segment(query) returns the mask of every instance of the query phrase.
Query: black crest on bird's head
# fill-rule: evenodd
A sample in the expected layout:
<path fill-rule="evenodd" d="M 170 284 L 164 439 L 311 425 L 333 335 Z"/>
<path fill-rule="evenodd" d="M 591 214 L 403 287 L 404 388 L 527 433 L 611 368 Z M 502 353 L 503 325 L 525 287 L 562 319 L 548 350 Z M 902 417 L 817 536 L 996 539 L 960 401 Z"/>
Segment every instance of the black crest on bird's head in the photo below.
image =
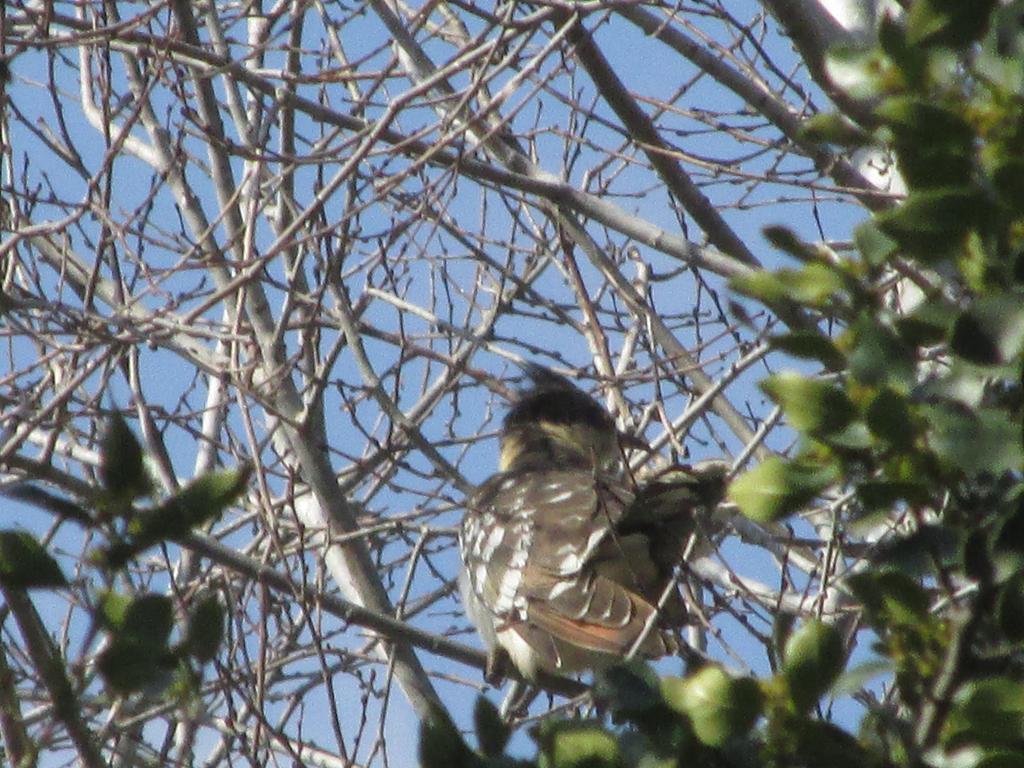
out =
<path fill-rule="evenodd" d="M 501 465 L 506 470 L 540 466 L 553 462 L 592 465 L 602 468 L 619 459 L 618 435 L 613 418 L 599 403 L 564 377 L 540 365 L 528 363 L 522 367 L 532 383 L 530 387 L 522 391 L 505 418 L 502 440 Z"/>
<path fill-rule="evenodd" d="M 546 422 L 566 425 L 579 424 L 601 429 L 614 430 L 614 422 L 606 410 L 596 401 L 563 376 L 535 363 L 526 363 L 524 369 L 533 386 L 520 393 L 505 419 L 506 429 L 522 424 Z"/>

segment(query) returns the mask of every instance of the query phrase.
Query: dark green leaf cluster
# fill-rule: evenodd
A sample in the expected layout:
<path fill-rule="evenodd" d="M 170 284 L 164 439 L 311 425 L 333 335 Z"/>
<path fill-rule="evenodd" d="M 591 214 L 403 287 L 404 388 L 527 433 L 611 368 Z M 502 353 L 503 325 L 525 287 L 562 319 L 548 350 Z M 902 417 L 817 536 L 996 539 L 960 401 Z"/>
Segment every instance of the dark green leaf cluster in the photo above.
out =
<path fill-rule="evenodd" d="M 102 441 L 99 488 L 87 504 L 93 510 L 57 497 L 36 486 L 24 483 L 8 495 L 42 507 L 88 527 L 108 541 L 92 556 L 93 565 L 105 571 L 107 581 L 144 551 L 156 545 L 184 538 L 195 528 L 216 519 L 245 489 L 251 471 L 249 467 L 207 473 L 170 497 L 151 506 L 140 505 L 154 490 L 146 470 L 142 446 L 120 416 L 114 415 Z M 120 695 L 168 690 L 180 699 L 194 694 L 201 676 L 201 665 L 212 660 L 220 647 L 225 625 L 225 608 L 215 595 L 200 595 L 191 599 L 177 642 L 173 642 L 175 601 L 158 594 L 128 595 L 106 590 L 98 595 L 94 611 L 96 623 L 108 636 L 96 664 L 111 691 Z M 68 585 L 58 563 L 34 537 L 24 531 L 0 531 L 0 589 L 60 588 Z"/>
<path fill-rule="evenodd" d="M 181 642 L 171 644 L 171 636 L 174 628 L 173 601 L 165 595 L 147 594 L 132 597 L 112 592 L 101 594 L 97 610 L 98 621 L 108 635 L 108 643 L 97 659 L 97 665 L 105 681 L 116 694 L 127 695 L 142 692 L 162 692 L 169 688 L 172 695 L 182 700 L 196 693 L 201 676 L 196 663 L 201 664 L 213 659 L 222 640 L 225 618 L 224 608 L 216 596 L 208 595 L 193 602 Z"/>
<path fill-rule="evenodd" d="M 34 537 L 23 531 L 5 530 L 0 532 L 0 586 L 18 589 L 63 587 L 68 583 L 56 560 L 50 556 Z"/>
<path fill-rule="evenodd" d="M 450 719 L 442 712 L 425 725 L 421 737 L 420 762 L 427 768 L 498 768 L 535 765 L 556 768 L 610 768 L 620 766 L 705 766 L 709 768 L 750 768 L 770 762 L 791 765 L 803 764 L 793 756 L 813 753 L 826 765 L 864 765 L 868 753 L 850 736 L 831 726 L 811 720 L 808 714 L 833 685 L 843 670 L 845 651 L 836 629 L 820 622 L 809 622 L 792 633 L 785 645 L 782 668 L 775 677 L 762 681 L 732 674 L 720 666 L 708 664 L 683 677 L 658 678 L 650 668 L 637 661 L 599 673 L 592 693 L 598 709 L 609 713 L 618 726 L 610 730 L 600 719 L 546 720 L 531 732 L 539 750 L 536 763 L 514 759 L 504 754 L 510 731 L 490 702 L 480 697 L 475 710 L 476 751 L 468 746 Z M 755 730 L 754 725 L 767 717 L 766 728 Z"/>
<path fill-rule="evenodd" d="M 962 3 L 919 0 L 901 21 L 885 20 L 876 49 L 836 52 L 832 67 L 855 94 L 874 104 L 869 124 L 852 126 L 839 117 L 813 121 L 810 134 L 822 140 L 885 147 L 894 154 L 909 191 L 903 202 L 862 225 L 857 232 L 858 255 L 842 258 L 810 246 L 780 226 L 765 232 L 771 242 L 803 263 L 801 267 L 752 274 L 734 282 L 736 289 L 767 303 L 790 301 L 840 330 L 830 337 L 802 327 L 772 340 L 778 351 L 820 363 L 826 373 L 818 378 L 785 372 L 769 377 L 761 386 L 805 440 L 800 456 L 760 466 L 734 484 L 731 497 L 755 520 L 777 519 L 794 512 L 839 480 L 853 487 L 862 513 L 926 507 L 961 517 L 949 500 L 996 479 L 1017 476 L 1023 466 L 1021 365 L 1024 339 L 1024 201 L 1019 165 L 1024 155 L 1024 57 L 1008 58 L 1007 52 L 1021 52 L 1020 4 Z M 903 292 L 921 294 L 912 312 L 894 310 L 895 281 Z"/>
<path fill-rule="evenodd" d="M 1024 360 L 1024 58 L 1023 4 L 917 0 L 902 20 L 885 20 L 875 49 L 837 52 L 830 64 L 854 95 L 873 104 L 870 122 L 858 125 L 835 117 L 813 120 L 809 136 L 848 146 L 878 145 L 892 151 L 908 190 L 905 201 L 862 225 L 855 240 L 860 253 L 847 259 L 821 253 L 775 227 L 768 240 L 801 262 L 802 267 L 737 280 L 736 289 L 767 302 L 790 300 L 839 330 L 826 339 L 804 329 L 775 338 L 776 349 L 823 365 L 818 377 L 786 372 L 769 377 L 761 386 L 803 439 L 794 457 L 768 461 L 735 480 L 729 494 L 747 515 L 759 521 L 776 520 L 800 510 L 828 489 L 841 490 L 850 500 L 838 522 L 842 533 L 877 519 L 907 519 L 907 531 L 878 545 L 870 567 L 846 582 L 896 683 L 888 706 L 870 712 L 858 740 L 878 764 L 940 763 L 968 749 L 973 765 L 1006 763 L 1006 756 L 1024 747 L 1020 702 L 1024 700 L 1024 597 L 1024 457 L 1022 420 Z M 767 748 L 776 757 L 796 754 L 769 718 Z M 894 309 L 894 285 L 921 296 L 911 312 Z M 807 725 L 793 722 L 790 735 Z"/>
<path fill-rule="evenodd" d="M 426 768 L 539 766 L 557 768 L 597 768 L 648 764 L 654 766 L 692 765 L 697 766 L 727 766 L 754 765 L 747 735 L 762 710 L 763 696 L 759 684 L 751 678 L 734 678 L 717 666 L 708 666 L 686 679 L 672 677 L 659 680 L 651 669 L 638 662 L 610 669 L 598 677 L 593 695 L 598 706 L 629 727 L 609 729 L 599 719 L 547 720 L 531 731 L 539 752 L 536 763 L 513 759 L 503 754 L 508 737 L 508 727 L 487 699 L 478 699 L 475 714 L 477 750 L 470 749 L 447 716 L 439 716 L 425 726 L 421 738 L 421 762 Z"/>
<path fill-rule="evenodd" d="M 216 518 L 237 498 L 247 485 L 252 469 L 247 465 L 231 470 L 214 471 L 200 477 L 175 494 L 153 507 L 141 509 L 135 505 L 138 499 L 149 494 L 151 486 L 145 471 L 141 446 L 119 416 L 114 416 L 104 442 L 100 472 L 103 488 L 98 498 L 98 507 L 112 523 L 111 542 L 97 552 L 97 559 L 107 567 L 114 569 L 122 568 L 127 562 L 158 543 L 176 540 Z"/>

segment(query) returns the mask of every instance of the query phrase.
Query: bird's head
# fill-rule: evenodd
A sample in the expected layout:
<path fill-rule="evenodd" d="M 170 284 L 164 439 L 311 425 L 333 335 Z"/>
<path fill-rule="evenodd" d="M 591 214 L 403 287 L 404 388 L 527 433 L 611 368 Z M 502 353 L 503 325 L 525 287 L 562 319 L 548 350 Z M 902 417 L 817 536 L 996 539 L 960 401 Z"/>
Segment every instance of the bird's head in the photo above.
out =
<path fill-rule="evenodd" d="M 531 363 L 523 367 L 531 381 L 531 387 L 521 393 L 505 418 L 501 441 L 500 470 L 507 471 L 529 467 L 580 466 L 606 471 L 612 469 L 622 461 L 622 446 L 630 441 L 619 433 L 612 418 L 600 404 L 565 378 L 541 366 Z"/>

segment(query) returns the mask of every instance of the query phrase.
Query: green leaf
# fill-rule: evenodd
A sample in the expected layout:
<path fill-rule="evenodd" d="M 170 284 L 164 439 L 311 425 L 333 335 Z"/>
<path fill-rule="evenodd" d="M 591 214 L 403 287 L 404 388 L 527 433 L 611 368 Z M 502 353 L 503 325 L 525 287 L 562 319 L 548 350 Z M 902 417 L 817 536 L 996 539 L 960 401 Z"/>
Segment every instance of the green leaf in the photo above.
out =
<path fill-rule="evenodd" d="M 872 561 L 877 566 L 892 568 L 909 575 L 920 576 L 934 573 L 937 567 L 943 566 L 948 567 L 958 563 L 963 538 L 950 526 L 923 525 L 919 528 L 903 537 L 889 539 L 878 545 Z"/>
<path fill-rule="evenodd" d="M 174 701 L 183 706 L 195 701 L 201 692 L 202 677 L 191 666 L 183 662 L 180 658 L 174 657 L 175 664 L 170 673 L 170 682 L 161 694 L 164 701 Z"/>
<path fill-rule="evenodd" d="M 824 489 L 838 480 L 838 471 L 831 465 L 819 466 L 797 461 L 787 461 L 777 457 L 771 457 L 758 466 L 735 479 L 729 486 L 728 496 L 746 516 L 758 522 L 771 522 L 797 511 L 818 496 Z"/>
<path fill-rule="evenodd" d="M 1017 360 L 1024 349 L 1024 296 L 1005 293 L 979 299 L 955 321 L 951 334 L 950 345 L 954 353 L 971 363 L 984 366 L 1003 365 Z"/>
<path fill-rule="evenodd" d="M 606 707 L 618 714 L 633 719 L 638 718 L 660 705 L 659 679 L 650 666 L 640 660 L 632 660 L 626 663 L 615 665 L 595 673 L 594 697 L 599 706 Z"/>
<path fill-rule="evenodd" d="M 846 361 L 845 357 L 831 339 L 816 332 L 810 331 L 793 331 L 771 337 L 770 342 L 773 348 L 798 358 L 815 360 L 820 361 L 828 370 L 839 370 L 845 367 Z"/>
<path fill-rule="evenodd" d="M 1013 144 L 1009 145 L 993 141 L 982 148 L 982 160 L 994 185 L 1002 199 L 1018 214 L 1024 208 L 1024 159 L 1019 156 L 1019 150 Z M 1020 62 L 1015 66 L 1020 72 Z"/>
<path fill-rule="evenodd" d="M 820 440 L 835 450 L 838 455 L 863 454 L 874 446 L 874 442 L 865 424 L 860 421 L 853 421 L 840 431 L 826 435 L 821 435 Z"/>
<path fill-rule="evenodd" d="M 834 46 L 826 53 L 825 68 L 830 81 L 852 98 L 860 100 L 872 100 L 888 92 L 891 87 L 899 81 L 901 75 L 894 66 L 892 60 L 880 50 L 849 46 Z"/>
<path fill-rule="evenodd" d="M 970 230 L 984 220 L 986 204 L 984 198 L 975 189 L 965 186 L 956 186 L 912 191 L 903 204 L 896 209 L 878 214 L 874 219 L 882 232 L 894 240 L 904 249 L 926 262 L 933 262 L 954 253 L 962 248 L 966 237 Z"/>
<path fill-rule="evenodd" d="M 895 325 L 899 338 L 906 344 L 912 346 L 934 346 L 946 340 L 959 311 L 940 296 L 930 296 L 909 314 L 896 319 Z"/>
<path fill-rule="evenodd" d="M 431 714 L 422 720 L 419 744 L 419 763 L 422 768 L 476 768 L 484 763 L 469 749 L 448 714 L 438 705 Z"/>
<path fill-rule="evenodd" d="M 794 231 L 788 227 L 780 225 L 770 225 L 763 228 L 762 232 L 767 241 L 775 248 L 796 258 L 801 261 L 808 262 L 815 262 L 819 260 L 817 251 L 810 245 L 802 241 Z"/>
<path fill-rule="evenodd" d="M 906 38 L 906 31 L 903 23 L 903 19 L 895 14 L 883 13 L 878 19 L 878 48 L 894 61 L 899 63 L 902 69 L 906 67 L 905 57 L 908 49 Z M 906 88 L 901 88 L 897 92 L 904 92 Z"/>
<path fill-rule="evenodd" d="M 1008 640 L 1015 643 L 1024 643 L 1024 575 L 1019 573 L 1000 588 L 996 612 L 1000 628 Z"/>
<path fill-rule="evenodd" d="M 782 765 L 795 765 L 818 768 L 863 768 L 873 762 L 870 756 L 852 735 L 833 724 L 805 717 L 795 724 L 800 740 L 799 759 L 791 763 L 782 763 Z"/>
<path fill-rule="evenodd" d="M 97 609 L 97 616 L 107 629 L 118 630 L 123 627 L 129 610 L 135 597 L 110 591 L 105 591 L 100 594 Z"/>
<path fill-rule="evenodd" d="M 967 311 L 958 318 L 954 326 L 951 339 L 951 348 L 953 352 L 969 362 L 978 365 L 997 365 L 1004 362 L 994 338 L 986 332 L 976 316 Z"/>
<path fill-rule="evenodd" d="M 983 53 L 987 53 L 1001 57 L 1013 57 L 1018 59 L 1018 66 L 1024 63 L 1024 27 L 1021 23 L 1022 15 L 1022 0 L 1008 0 L 992 15 L 989 36 L 983 47 Z M 1014 90 L 1004 85 L 1007 90 Z"/>
<path fill-rule="evenodd" d="M 841 274 L 834 268 L 821 263 L 810 263 L 799 269 L 782 269 L 775 272 L 759 271 L 733 278 L 729 283 L 737 291 L 768 304 L 784 300 L 789 300 L 809 307 L 823 307 L 837 293 L 844 288 Z"/>
<path fill-rule="evenodd" d="M 943 46 L 953 48 L 963 48 L 979 41 L 987 30 L 991 13 L 996 6 L 998 0 L 972 0 L 968 2 L 961 0 L 918 0 L 912 4 L 908 13 L 906 26 L 908 42 L 912 45 L 931 46 Z"/>
<path fill-rule="evenodd" d="M 812 435 L 828 435 L 844 428 L 852 419 L 855 414 L 854 406 L 842 390 L 822 381 L 811 379 L 792 372 L 784 372 L 769 377 L 761 382 L 760 388 L 781 406 L 789 422 L 794 428 Z"/>
<path fill-rule="evenodd" d="M 179 663 L 176 655 L 169 650 L 168 642 L 173 626 L 173 608 L 170 598 L 155 594 L 146 594 L 132 598 L 106 591 L 100 596 L 98 616 L 111 635 L 110 644 L 100 655 L 97 662 L 101 673 L 109 686 L 120 695 L 127 695 L 149 688 L 165 688 L 173 682 L 172 673 Z"/>
<path fill-rule="evenodd" d="M 631 729 L 619 734 L 620 759 L 623 765 L 632 768 L 681 768 L 673 754 L 686 749 L 696 741 L 681 718 L 669 711 L 668 715 L 675 721 L 657 730 L 642 729 L 637 730 Z M 523 762 L 513 766 L 495 766 L 492 768 L 531 768 L 532 763 Z"/>
<path fill-rule="evenodd" d="M 798 303 L 810 306 L 825 306 L 830 299 L 844 288 L 844 284 L 842 276 L 838 269 L 830 265 L 818 263 L 811 263 L 796 271 L 782 270 L 778 273 L 780 278 L 788 287 L 788 297 Z"/>
<path fill-rule="evenodd" d="M 913 625 L 923 622 L 928 618 L 929 600 L 927 593 L 917 582 L 905 574 L 891 569 L 867 571 L 849 577 L 847 584 L 863 605 L 873 625 L 877 627 L 887 627 Z"/>
<path fill-rule="evenodd" d="M 133 600 L 126 614 L 123 626 L 119 628 L 121 636 L 130 636 L 142 643 L 156 645 L 161 644 L 166 645 L 173 627 L 173 607 L 170 597 L 156 594 L 145 594 Z"/>
<path fill-rule="evenodd" d="M 1008 678 L 987 678 L 987 679 L 968 681 L 957 692 L 944 735 L 945 744 L 951 746 L 973 743 L 985 746 L 1017 746 L 1024 737 L 1024 685 Z"/>
<path fill-rule="evenodd" d="M 219 516 L 244 490 L 251 474 L 251 466 L 245 464 L 240 468 L 210 472 L 198 478 L 148 514 L 139 517 L 136 525 L 130 526 L 129 530 L 141 539 L 155 541 L 183 536 L 193 529 Z"/>
<path fill-rule="evenodd" d="M 911 481 L 869 480 L 858 484 L 857 489 L 858 499 L 865 508 L 871 511 L 884 510 L 889 510 L 899 503 L 904 502 L 919 505 L 927 505 L 931 499 L 930 489 L 923 483 Z"/>
<path fill-rule="evenodd" d="M 974 140 L 974 130 L 961 113 L 934 100 L 920 96 L 902 94 L 884 99 L 875 109 L 875 114 L 895 130 L 904 135 L 916 137 L 934 144 L 953 144 L 957 146 L 970 145 Z"/>
<path fill-rule="evenodd" d="M 918 400 L 926 402 L 945 402 L 946 407 L 959 407 L 971 410 L 981 407 L 987 392 L 991 392 L 992 370 L 985 370 L 953 357 L 952 363 L 942 376 L 934 377 L 923 382 L 915 393 Z M 922 409 L 918 409 L 922 416 L 926 415 Z"/>
<path fill-rule="evenodd" d="M 973 764 L 972 768 L 1024 768 L 1024 753 L 1017 750 L 998 750 L 988 752 L 981 757 L 977 762 Z"/>
<path fill-rule="evenodd" d="M 50 556 L 34 537 L 24 531 L 4 530 L 0 532 L 0 585 L 9 588 L 22 589 L 64 587 L 67 582 L 56 560 Z"/>
<path fill-rule="evenodd" d="M 617 743 L 615 738 L 597 723 L 585 721 L 546 721 L 541 728 L 539 738 L 541 749 L 539 764 L 540 768 L 618 768 L 621 764 Z"/>
<path fill-rule="evenodd" d="M 147 689 L 157 688 L 162 689 L 173 683 L 173 672 L 177 665 L 177 660 L 165 646 L 156 646 L 124 639 L 116 639 L 97 657 L 97 666 L 108 686 L 120 695 L 128 695 Z"/>
<path fill-rule="evenodd" d="M 808 622 L 793 634 L 786 643 L 783 664 L 783 676 L 787 682 L 791 697 L 798 709 L 804 711 L 812 707 L 834 682 L 843 669 L 845 662 L 845 652 L 842 639 L 834 627 L 817 620 Z"/>
<path fill-rule="evenodd" d="M 157 594 L 145 594 L 135 597 L 130 597 L 111 592 L 106 592 L 101 595 L 99 607 L 99 616 L 107 628 L 116 636 L 130 639 L 146 645 L 166 645 L 173 626 L 173 606 L 170 597 Z"/>
<path fill-rule="evenodd" d="M 915 137 L 901 141 L 897 141 L 895 145 L 899 170 L 905 181 L 914 189 L 942 188 L 961 183 L 970 177 L 974 168 L 974 156 L 972 146 L 954 147 L 925 143 L 925 139 Z"/>
<path fill-rule="evenodd" d="M 110 545 L 101 552 L 101 561 L 111 568 L 120 568 L 129 560 L 150 547 L 168 540 L 180 540 L 192 530 L 219 516 L 244 490 L 251 474 L 251 466 L 246 464 L 236 469 L 211 472 L 202 476 L 155 508 L 137 513 L 128 526 L 129 538 Z"/>
<path fill-rule="evenodd" d="M 685 679 L 667 678 L 662 681 L 662 694 L 670 708 L 688 717 L 699 740 L 709 746 L 720 747 L 732 738 L 746 734 L 761 714 L 763 703 L 763 695 L 756 681 L 750 678 L 734 678 L 718 666 L 710 665 L 702 668 Z"/>
<path fill-rule="evenodd" d="M 883 320 L 876 316 L 860 316 L 843 337 L 841 347 L 848 350 L 848 358 L 851 374 L 860 382 L 872 385 L 888 384 L 898 389 L 909 388 L 915 384 L 916 363 L 913 350 L 908 347 Z"/>
<path fill-rule="evenodd" d="M 770 304 L 783 300 L 787 297 L 787 288 L 774 273 L 763 270 L 758 270 L 745 275 L 732 278 L 729 285 L 737 292 L 758 300 L 766 304 Z"/>
<path fill-rule="evenodd" d="M 1003 581 L 1019 573 L 1024 572 L 1024 502 L 1018 500 L 1016 507 L 1001 520 L 992 548 L 992 558 L 997 572 L 996 576 L 998 581 Z"/>
<path fill-rule="evenodd" d="M 1017 94 L 1024 93 L 1024 36 L 1021 31 L 1019 0 L 1012 0 L 995 13 L 993 27 L 989 32 L 988 38 L 978 53 L 974 63 L 978 73 L 983 79 L 992 85 L 994 91 L 1009 94 Z"/>
<path fill-rule="evenodd" d="M 969 475 L 988 473 L 998 475 L 1004 472 L 1019 470 L 1024 462 L 1024 452 L 1021 447 L 1019 423 L 1014 423 L 1003 410 L 983 408 L 973 411 L 941 404 L 922 407 L 930 428 L 927 437 L 929 445 L 939 458 Z"/>
<path fill-rule="evenodd" d="M 870 431 L 877 437 L 900 449 L 908 449 L 912 447 L 918 433 L 907 398 L 891 389 L 882 387 L 869 402 L 865 411 L 865 421 Z"/>
<path fill-rule="evenodd" d="M 498 710 L 489 700 L 482 696 L 478 696 L 474 709 L 474 724 L 478 743 L 482 754 L 488 757 L 497 757 L 503 754 L 511 734 L 508 726 L 501 717 Z"/>
<path fill-rule="evenodd" d="M 201 662 L 208 662 L 216 656 L 224 635 L 225 611 L 219 599 L 214 595 L 209 595 L 197 602 L 190 613 L 185 642 L 185 647 L 189 654 Z"/>
<path fill-rule="evenodd" d="M 800 132 L 803 138 L 811 142 L 829 144 L 847 148 L 857 148 L 872 144 L 874 140 L 872 136 L 846 117 L 838 113 L 831 112 L 816 114 L 803 121 L 800 127 Z"/>
<path fill-rule="evenodd" d="M 876 109 L 876 116 L 889 126 L 895 135 L 895 146 L 901 173 L 910 188 L 923 188 L 956 187 L 972 177 L 975 162 L 974 131 L 959 111 L 921 96 L 898 95 L 884 100 Z"/>
<path fill-rule="evenodd" d="M 964 575 L 971 581 L 987 586 L 992 584 L 995 574 L 989 547 L 989 542 L 987 532 L 976 529 L 968 532 L 962 539 L 961 565 Z"/>
<path fill-rule="evenodd" d="M 854 233 L 854 241 L 863 258 L 868 264 L 876 267 L 886 264 L 897 251 L 897 243 L 882 232 L 874 221 L 869 219 L 858 226 Z"/>
<path fill-rule="evenodd" d="M 99 470 L 100 478 L 104 487 L 119 499 L 130 500 L 149 493 L 151 489 L 144 465 L 144 455 L 140 444 L 119 413 L 113 413 L 110 418 L 107 429 L 101 444 L 101 462 Z"/>

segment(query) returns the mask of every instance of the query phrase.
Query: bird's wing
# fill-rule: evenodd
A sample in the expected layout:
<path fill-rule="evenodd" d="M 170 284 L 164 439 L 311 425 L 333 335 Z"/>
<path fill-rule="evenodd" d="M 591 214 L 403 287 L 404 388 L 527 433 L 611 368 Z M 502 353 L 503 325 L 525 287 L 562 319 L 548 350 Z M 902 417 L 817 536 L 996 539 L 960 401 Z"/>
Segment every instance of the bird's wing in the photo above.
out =
<path fill-rule="evenodd" d="M 494 476 L 482 486 L 470 501 L 460 529 L 460 547 L 469 587 L 478 601 L 499 621 L 515 620 L 525 613 L 525 598 L 519 593 L 528 556 L 532 531 L 532 511 L 524 506 L 518 480 L 511 472 Z"/>
<path fill-rule="evenodd" d="M 484 583 L 484 598 L 504 607 L 509 626 L 514 626 L 527 643 L 546 656 L 564 657 L 568 646 L 611 655 L 623 655 L 628 651 L 655 610 L 649 595 L 658 576 L 649 557 L 650 543 L 641 533 L 619 536 L 614 531 L 632 500 L 632 492 L 620 483 L 596 478 L 585 470 L 548 470 L 512 475 L 498 480 L 481 494 L 477 512 L 480 520 L 501 520 L 504 532 L 490 535 L 492 546 L 482 547 L 479 574 Z M 659 631 L 652 631 L 639 651 L 646 656 L 659 656 L 670 650 L 666 640 Z M 513 565 L 525 562 L 515 575 Z"/>

